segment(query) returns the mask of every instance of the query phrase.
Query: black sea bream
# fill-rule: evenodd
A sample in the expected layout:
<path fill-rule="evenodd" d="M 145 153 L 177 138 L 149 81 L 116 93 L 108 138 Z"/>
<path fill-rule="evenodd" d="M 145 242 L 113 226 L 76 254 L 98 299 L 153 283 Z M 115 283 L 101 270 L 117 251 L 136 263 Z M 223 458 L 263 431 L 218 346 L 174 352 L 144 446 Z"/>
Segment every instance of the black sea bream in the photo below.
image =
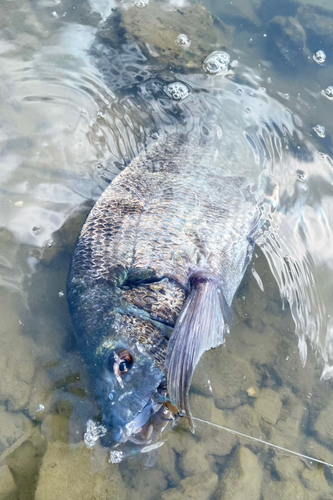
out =
<path fill-rule="evenodd" d="M 185 134 L 171 136 L 163 142 L 156 141 L 136 158 L 106 189 L 91 211 L 84 225 L 75 249 L 68 285 L 68 296 L 74 326 L 80 349 L 92 374 L 103 413 L 103 424 L 111 428 L 114 440 L 125 440 L 124 434 L 134 434 L 156 410 L 156 405 L 167 399 L 185 415 L 193 427 L 188 398 L 188 393 L 195 367 L 203 352 L 222 343 L 231 325 L 231 304 L 252 254 L 255 238 L 260 226 L 260 168 L 253 162 L 248 176 L 249 165 L 238 165 L 229 150 L 222 157 L 208 140 L 195 140 Z"/>

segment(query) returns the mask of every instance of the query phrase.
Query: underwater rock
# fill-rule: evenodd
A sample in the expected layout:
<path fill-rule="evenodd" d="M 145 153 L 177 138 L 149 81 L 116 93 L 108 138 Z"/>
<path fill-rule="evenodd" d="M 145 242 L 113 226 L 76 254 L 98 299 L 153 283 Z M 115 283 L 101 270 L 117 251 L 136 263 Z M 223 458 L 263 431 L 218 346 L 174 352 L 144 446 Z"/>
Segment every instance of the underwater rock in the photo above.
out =
<path fill-rule="evenodd" d="M 306 500 L 310 500 L 307 495 L 307 492 L 297 478 L 298 477 L 294 477 L 293 480 L 287 481 L 263 481 L 262 496 L 263 500 L 284 500 L 289 499 Z"/>
<path fill-rule="evenodd" d="M 60 441 L 68 444 L 69 430 L 69 422 L 68 418 L 58 414 L 51 414 L 47 415 L 42 424 L 42 434 L 46 437 L 47 441 Z"/>
<path fill-rule="evenodd" d="M 302 447 L 302 452 L 307 455 L 324 461 L 328 463 L 333 464 L 333 452 L 329 450 L 326 446 L 324 446 L 316 441 L 315 439 L 311 438 L 307 438 L 304 443 Z"/>
<path fill-rule="evenodd" d="M 266 47 L 266 53 L 268 58 L 278 64 L 289 64 L 294 69 L 299 70 L 312 55 L 306 45 L 306 34 L 304 29 L 296 18 L 291 17 L 275 16 L 269 23 L 267 28 Z"/>
<path fill-rule="evenodd" d="M 222 480 L 217 497 L 222 500 L 259 500 L 261 492 L 262 472 L 256 456 L 245 446 L 240 446 L 236 451 L 229 463 L 226 470 L 223 475 Z"/>
<path fill-rule="evenodd" d="M 5 400 L 8 409 L 16 411 L 27 407 L 31 390 L 31 383 L 35 369 L 35 357 L 36 347 L 32 340 L 27 337 L 20 334 L 21 327 L 18 312 L 22 306 L 18 297 L 12 297 L 3 290 L 0 290 L 0 317 L 2 318 L 0 326 L 1 349 L 0 350 L 0 367 L 1 371 L 0 384 L 0 402 Z"/>
<path fill-rule="evenodd" d="M 210 470 L 210 465 L 205 456 L 206 452 L 207 452 L 206 448 L 203 444 L 199 443 L 200 444 L 194 444 L 187 450 L 185 454 L 181 456 L 180 465 L 182 469 L 185 476 L 190 476 L 206 472 Z"/>
<path fill-rule="evenodd" d="M 32 425 L 30 420 L 21 413 L 14 413 L 7 411 L 4 406 L 0 406 L 0 427 L 1 431 L 0 436 L 0 463 L 26 440 L 30 437 L 32 430 Z"/>
<path fill-rule="evenodd" d="M 231 451 L 238 443 L 238 437 L 234 434 L 210 425 L 206 423 L 195 422 L 196 426 L 196 434 L 200 439 L 200 443 L 205 447 L 207 459 L 211 458 L 212 455 L 221 457 L 229 455 Z M 215 408 L 212 413 L 210 422 L 217 425 L 222 426 L 229 427 L 229 423 L 223 411 Z"/>
<path fill-rule="evenodd" d="M 313 468 L 304 468 L 301 474 L 301 478 L 304 485 L 307 490 L 309 490 L 309 498 L 319 498 L 325 500 L 331 498 L 332 492 L 331 488 L 326 481 L 324 467 L 315 467 Z"/>
<path fill-rule="evenodd" d="M 204 369 L 199 371 L 206 376 L 204 385 L 196 373 L 193 379 L 192 388 L 195 392 L 203 393 L 207 396 L 213 396 L 216 407 L 222 409 L 231 409 L 247 402 L 248 398 L 247 390 L 251 387 L 258 391 L 255 374 L 247 361 L 229 352 L 225 346 L 223 346 L 206 353 L 202 361 Z M 207 386 L 207 377 L 210 383 Z"/>
<path fill-rule="evenodd" d="M 122 12 L 121 28 L 125 31 L 127 40 L 138 43 L 149 59 L 152 56 L 165 65 L 185 70 L 194 69 L 201 69 L 204 58 L 217 48 L 221 49 L 230 46 L 231 38 L 231 31 L 220 22 L 215 26 L 211 14 L 202 6 L 196 3 L 175 9 L 168 9 L 166 4 L 158 0 L 153 0 L 148 5 L 141 9 L 133 5 Z M 186 47 L 182 44 L 176 43 L 177 37 L 183 33 L 191 43 Z M 150 26 L 154 26 L 153 31 Z"/>
<path fill-rule="evenodd" d="M 193 417 L 199 417 L 205 420 L 211 421 L 213 412 L 215 408 L 214 401 L 212 395 L 208 394 L 205 396 L 201 394 L 197 394 L 190 391 L 190 405 Z"/>
<path fill-rule="evenodd" d="M 300 432 L 304 410 L 305 412 L 304 404 L 294 396 L 291 390 L 284 386 L 280 392 L 281 396 L 282 406 L 279 419 L 273 429 L 270 441 L 276 445 L 292 449 L 297 451 L 301 436 Z"/>
<path fill-rule="evenodd" d="M 35 366 L 35 360 L 32 351 L 32 343 L 29 339 L 22 336 L 13 337 L 9 343 L 4 345 L 0 352 L 0 366 L 2 369 L 2 375 L 0 379 L 0 401 L 7 401 L 9 410 L 19 410 L 27 407 L 31 390 L 31 381 L 33 377 Z"/>
<path fill-rule="evenodd" d="M 261 0 L 235 0 L 226 2 L 222 1 L 218 2 L 215 2 L 211 0 L 209 4 L 211 6 L 210 10 L 214 11 L 217 16 L 222 20 L 228 19 L 236 25 L 242 24 L 243 25 L 247 23 L 257 26 L 257 27 L 261 25 L 261 21 L 256 13 L 256 9 L 260 7 Z"/>
<path fill-rule="evenodd" d="M 225 426 L 233 430 L 241 432 L 257 438 L 260 437 L 261 431 L 260 433 L 259 421 L 258 417 L 256 413 L 252 407 L 248 405 L 242 405 L 234 410 L 224 412 L 226 416 Z M 246 444 L 248 444 L 248 440 L 245 440 Z"/>
<path fill-rule="evenodd" d="M 329 403 L 327 407 L 320 412 L 315 424 L 315 430 L 318 436 L 319 440 L 326 444 L 327 442 L 333 443 L 333 428 L 332 424 L 333 406 L 333 398 Z"/>
<path fill-rule="evenodd" d="M 0 468 L 0 500 L 15 500 L 17 497 L 17 488 L 9 467 L 6 465 L 1 467 Z"/>
<path fill-rule="evenodd" d="M 332 28 L 333 18 L 333 3 L 330 1 L 331 9 L 331 13 L 324 10 L 319 10 L 314 7 L 308 7 L 302 6 L 298 9 L 296 17 L 297 19 L 305 30 L 308 36 L 319 44 L 318 47 L 322 48 L 322 45 L 332 45 L 333 41 L 333 32 Z"/>
<path fill-rule="evenodd" d="M 70 449 L 66 444 L 59 442 L 50 442 L 43 459 L 40 471 L 37 488 L 35 496 L 35 500 L 53 500 L 56 498 L 63 500 L 91 500 L 94 498 L 101 500 L 108 500 L 111 498 L 124 498 L 124 486 L 118 468 L 116 464 L 111 465 L 107 463 L 106 456 L 97 464 L 92 458 L 92 451 L 87 449 L 85 445 L 81 444 L 74 449 Z"/>
<path fill-rule="evenodd" d="M 270 389 L 263 389 L 260 393 L 254 404 L 254 408 L 258 416 L 265 420 L 268 424 L 275 425 L 279 417 L 282 406 L 279 394 L 277 392 Z"/>
<path fill-rule="evenodd" d="M 33 391 L 32 389 L 31 394 L 27 410 L 29 415 L 33 420 L 38 421 L 42 421 L 49 412 L 50 414 L 52 399 L 50 395 L 50 388 L 53 384 L 48 375 L 47 369 L 44 367 L 40 367 L 36 371 L 32 383 Z"/>
<path fill-rule="evenodd" d="M 163 472 L 168 483 L 174 485 L 178 485 L 181 479 L 179 474 L 177 462 L 177 456 L 174 450 L 169 445 L 168 436 L 165 437 L 167 442 L 165 445 L 158 449 L 158 453 L 157 462 L 158 466 Z"/>
<path fill-rule="evenodd" d="M 298 2 L 304 5 L 308 5 L 316 8 L 325 9 L 329 11 L 333 11 L 333 4 L 331 0 L 298 0 Z"/>
<path fill-rule="evenodd" d="M 304 464 L 298 457 L 291 455 L 283 455 L 279 451 L 274 458 L 274 463 L 276 470 L 278 474 L 281 479 L 287 481 L 295 479 L 304 468 Z"/>
<path fill-rule="evenodd" d="M 208 500 L 216 488 L 218 483 L 218 475 L 210 471 L 203 473 L 188 477 L 182 480 L 177 488 L 169 488 L 161 495 L 161 500 Z"/>
<path fill-rule="evenodd" d="M 143 499 L 148 500 L 154 500 L 160 497 L 161 493 L 167 488 L 167 480 L 166 482 L 164 471 L 156 468 L 151 469 L 147 475 L 147 469 L 139 466 L 139 463 L 137 473 L 132 476 L 131 483 L 132 489 L 128 489 L 128 483 L 126 482 L 129 500 Z"/>
<path fill-rule="evenodd" d="M 38 427 L 35 427 L 30 437 L 7 458 L 7 463 L 15 479 L 16 485 L 18 489 L 18 494 L 19 500 L 31 500 L 34 496 L 39 469 L 41 464 L 42 458 L 46 450 L 47 444 Z"/>

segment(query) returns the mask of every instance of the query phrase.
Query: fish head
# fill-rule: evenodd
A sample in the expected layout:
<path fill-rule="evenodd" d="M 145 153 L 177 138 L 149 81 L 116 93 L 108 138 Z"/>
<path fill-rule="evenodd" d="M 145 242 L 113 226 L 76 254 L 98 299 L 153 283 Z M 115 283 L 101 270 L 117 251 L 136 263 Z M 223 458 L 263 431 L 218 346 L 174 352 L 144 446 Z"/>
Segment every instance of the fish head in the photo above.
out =
<path fill-rule="evenodd" d="M 124 442 L 128 440 L 132 440 L 134 436 L 139 436 L 144 439 L 154 415 L 161 407 L 161 400 L 165 385 L 163 381 L 165 377 L 163 372 L 156 367 L 153 360 L 139 343 L 130 343 L 118 338 L 106 342 L 103 351 L 103 367 L 96 381 L 95 386 L 102 412 L 102 423 L 108 430 L 113 442 Z"/>

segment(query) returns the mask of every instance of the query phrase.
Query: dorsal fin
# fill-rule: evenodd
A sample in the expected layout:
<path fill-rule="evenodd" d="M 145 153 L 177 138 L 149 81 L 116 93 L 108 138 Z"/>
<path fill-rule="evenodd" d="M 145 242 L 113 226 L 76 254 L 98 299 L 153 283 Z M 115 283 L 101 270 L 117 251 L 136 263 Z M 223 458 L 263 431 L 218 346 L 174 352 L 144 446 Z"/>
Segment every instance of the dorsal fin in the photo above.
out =
<path fill-rule="evenodd" d="M 224 339 L 232 320 L 231 310 L 226 301 L 223 293 L 220 279 L 216 276 L 205 271 L 199 271 L 191 276 L 191 290 L 180 314 L 169 342 L 165 365 L 168 370 L 168 391 L 171 403 L 177 407 L 179 412 L 186 414 L 192 433 L 194 429 L 189 403 L 188 394 L 196 365 L 204 352 L 223 343 Z"/>

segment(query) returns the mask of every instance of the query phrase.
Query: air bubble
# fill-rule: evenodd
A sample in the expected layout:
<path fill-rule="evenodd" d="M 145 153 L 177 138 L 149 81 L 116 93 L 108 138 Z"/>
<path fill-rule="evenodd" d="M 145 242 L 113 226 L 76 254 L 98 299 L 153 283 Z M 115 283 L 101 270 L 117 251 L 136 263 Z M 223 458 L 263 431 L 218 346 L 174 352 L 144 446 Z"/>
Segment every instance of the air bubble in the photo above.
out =
<path fill-rule="evenodd" d="M 324 126 L 319 124 L 317 124 L 314 128 L 314 130 L 319 137 L 321 138 L 325 138 L 326 131 Z"/>
<path fill-rule="evenodd" d="M 100 425 L 96 425 L 95 421 L 89 420 L 88 419 L 87 426 L 87 430 L 84 435 L 84 441 L 85 445 L 89 448 L 91 448 L 95 445 L 99 438 L 105 436 L 107 430 L 104 426 Z"/>
<path fill-rule="evenodd" d="M 333 100 L 333 86 L 329 86 L 324 90 L 322 90 L 322 95 L 327 98 L 331 100 Z"/>
<path fill-rule="evenodd" d="M 189 41 L 188 37 L 184 34 L 179 34 L 176 39 L 175 42 L 176 44 L 181 46 L 182 48 L 186 49 L 190 47 L 191 41 Z"/>
<path fill-rule="evenodd" d="M 182 100 L 190 94 L 190 90 L 189 89 L 184 83 L 180 82 L 175 82 L 168 84 L 164 89 L 165 93 L 174 100 L 178 101 Z"/>
<path fill-rule="evenodd" d="M 58 294 L 60 298 L 64 297 L 64 292 L 62 291 L 61 290 Z"/>
<path fill-rule="evenodd" d="M 301 170 L 297 170 L 296 175 L 296 179 L 301 182 L 305 182 L 306 178 L 306 176 L 305 172 Z"/>
<path fill-rule="evenodd" d="M 207 56 L 203 63 L 203 68 L 206 73 L 213 75 L 217 75 L 225 73 L 228 71 L 228 66 L 230 62 L 230 56 L 228 53 L 221 51 L 216 51 Z"/>
<path fill-rule="evenodd" d="M 314 61 L 319 64 L 321 64 L 325 63 L 326 57 L 326 55 L 324 51 L 322 50 L 318 50 L 313 56 Z"/>
<path fill-rule="evenodd" d="M 135 6 L 139 8 L 143 8 L 147 6 L 149 4 L 149 0 L 135 0 L 133 4 Z"/>
<path fill-rule="evenodd" d="M 124 457 L 122 451 L 115 450 L 111 450 L 113 451 L 110 451 L 109 463 L 116 464 L 121 463 Z"/>

